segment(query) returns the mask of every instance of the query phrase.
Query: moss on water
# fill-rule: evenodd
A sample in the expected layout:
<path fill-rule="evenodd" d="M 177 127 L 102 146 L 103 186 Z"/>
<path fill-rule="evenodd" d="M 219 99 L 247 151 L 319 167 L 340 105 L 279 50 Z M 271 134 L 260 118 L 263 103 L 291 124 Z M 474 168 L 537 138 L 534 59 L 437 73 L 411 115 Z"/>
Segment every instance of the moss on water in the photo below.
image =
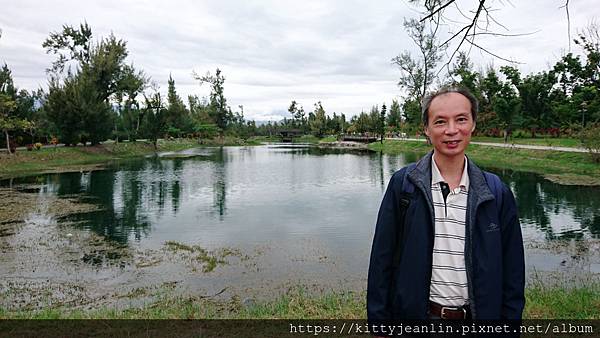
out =
<path fill-rule="evenodd" d="M 166 249 L 176 254 L 181 254 L 194 261 L 202 263 L 202 272 L 206 273 L 211 272 L 219 265 L 224 265 L 228 264 L 226 258 L 229 256 L 234 256 L 242 258 L 242 253 L 238 250 L 228 248 L 224 248 L 214 251 L 209 251 L 198 245 L 191 246 L 186 244 L 174 241 L 167 241 L 165 244 Z M 196 267 L 192 266 L 192 270 L 195 271 Z"/>

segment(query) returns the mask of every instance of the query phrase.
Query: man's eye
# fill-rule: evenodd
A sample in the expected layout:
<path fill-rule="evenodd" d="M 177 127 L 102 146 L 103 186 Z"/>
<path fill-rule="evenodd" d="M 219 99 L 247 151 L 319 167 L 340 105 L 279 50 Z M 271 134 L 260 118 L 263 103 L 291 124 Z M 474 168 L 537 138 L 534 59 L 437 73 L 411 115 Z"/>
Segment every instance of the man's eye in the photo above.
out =
<path fill-rule="evenodd" d="M 437 125 L 443 124 L 446 122 L 442 120 L 438 120 L 433 123 Z"/>

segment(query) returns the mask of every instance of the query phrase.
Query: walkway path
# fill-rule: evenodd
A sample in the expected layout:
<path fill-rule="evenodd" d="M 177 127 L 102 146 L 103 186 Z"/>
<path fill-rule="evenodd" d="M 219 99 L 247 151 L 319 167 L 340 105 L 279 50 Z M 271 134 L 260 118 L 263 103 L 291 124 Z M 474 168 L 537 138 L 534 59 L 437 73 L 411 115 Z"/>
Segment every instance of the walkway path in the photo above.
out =
<path fill-rule="evenodd" d="M 510 148 L 532 149 L 537 150 L 549 150 L 569 152 L 587 153 L 589 151 L 585 148 L 569 147 L 560 147 L 552 146 L 532 145 L 521 144 L 505 143 L 501 143 L 481 142 L 471 141 L 470 143 L 472 144 L 488 146 Z M 386 138 L 391 140 L 410 141 L 420 141 L 424 142 L 424 139 L 406 138 Z"/>

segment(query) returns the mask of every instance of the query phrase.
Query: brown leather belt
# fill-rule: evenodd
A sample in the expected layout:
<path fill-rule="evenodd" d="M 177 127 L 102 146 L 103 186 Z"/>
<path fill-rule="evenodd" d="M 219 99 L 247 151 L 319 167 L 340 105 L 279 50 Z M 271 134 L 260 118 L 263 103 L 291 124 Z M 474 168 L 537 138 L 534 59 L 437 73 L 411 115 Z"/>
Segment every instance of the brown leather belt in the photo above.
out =
<path fill-rule="evenodd" d="M 436 316 L 442 319 L 470 319 L 470 310 L 468 306 L 458 307 L 453 307 L 443 306 L 434 302 L 429 301 L 429 309 L 430 315 Z"/>

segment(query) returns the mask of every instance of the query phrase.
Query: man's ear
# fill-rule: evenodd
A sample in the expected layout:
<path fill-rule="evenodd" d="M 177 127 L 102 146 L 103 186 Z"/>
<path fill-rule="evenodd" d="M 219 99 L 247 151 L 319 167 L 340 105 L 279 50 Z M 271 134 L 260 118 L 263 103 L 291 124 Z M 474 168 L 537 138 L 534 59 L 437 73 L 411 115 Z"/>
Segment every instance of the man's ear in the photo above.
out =
<path fill-rule="evenodd" d="M 424 126 L 423 129 L 424 134 L 429 137 L 429 134 L 427 126 Z"/>
<path fill-rule="evenodd" d="M 473 126 L 471 130 L 471 133 L 474 132 L 474 131 L 476 127 L 476 123 L 474 121 Z"/>

